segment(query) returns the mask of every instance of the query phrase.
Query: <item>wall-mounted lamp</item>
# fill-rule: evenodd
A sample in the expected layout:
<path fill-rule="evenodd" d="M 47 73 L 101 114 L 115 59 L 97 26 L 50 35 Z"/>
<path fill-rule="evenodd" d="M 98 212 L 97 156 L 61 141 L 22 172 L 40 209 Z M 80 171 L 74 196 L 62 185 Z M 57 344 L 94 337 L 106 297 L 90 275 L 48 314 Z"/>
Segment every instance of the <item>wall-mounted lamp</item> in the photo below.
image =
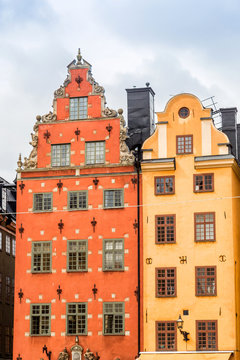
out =
<path fill-rule="evenodd" d="M 15 359 L 20 360 L 22 360 L 22 356 L 21 358 L 20 354 L 17 355 L 19 356 Z"/>
<path fill-rule="evenodd" d="M 189 332 L 181 330 L 183 329 L 183 324 L 184 322 L 181 317 L 181 314 L 179 314 L 179 317 L 177 321 L 177 327 L 182 335 L 183 335 L 183 340 L 187 342 L 187 341 L 191 340 L 188 338 Z"/>

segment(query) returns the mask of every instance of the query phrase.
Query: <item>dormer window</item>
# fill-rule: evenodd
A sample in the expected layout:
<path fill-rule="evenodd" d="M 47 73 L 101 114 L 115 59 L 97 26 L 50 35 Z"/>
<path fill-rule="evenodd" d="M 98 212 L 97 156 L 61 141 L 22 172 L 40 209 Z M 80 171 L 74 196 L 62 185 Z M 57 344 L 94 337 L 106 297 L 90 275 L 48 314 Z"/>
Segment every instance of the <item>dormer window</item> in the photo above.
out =
<path fill-rule="evenodd" d="M 74 120 L 83 119 L 87 118 L 88 114 L 88 98 L 86 97 L 79 97 L 77 98 L 70 98 L 70 120 Z"/>

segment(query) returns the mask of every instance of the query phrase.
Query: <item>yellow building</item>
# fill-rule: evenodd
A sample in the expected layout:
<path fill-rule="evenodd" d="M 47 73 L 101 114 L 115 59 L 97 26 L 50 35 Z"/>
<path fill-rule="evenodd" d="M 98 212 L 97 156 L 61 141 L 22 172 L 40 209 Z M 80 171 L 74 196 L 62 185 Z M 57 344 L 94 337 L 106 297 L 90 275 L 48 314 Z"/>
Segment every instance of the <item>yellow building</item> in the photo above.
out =
<path fill-rule="evenodd" d="M 213 124 L 210 109 L 204 108 L 198 98 L 190 94 L 181 94 L 172 98 L 168 103 L 164 112 L 158 113 L 158 121 L 155 133 L 146 140 L 143 146 L 142 176 L 143 196 L 143 306 L 142 313 L 143 335 L 141 360 L 159 359 L 164 360 L 238 359 L 240 350 L 239 341 L 239 244 L 240 239 L 238 214 L 240 205 L 240 170 L 234 157 L 229 152 L 229 141 L 226 135 L 216 129 Z"/>

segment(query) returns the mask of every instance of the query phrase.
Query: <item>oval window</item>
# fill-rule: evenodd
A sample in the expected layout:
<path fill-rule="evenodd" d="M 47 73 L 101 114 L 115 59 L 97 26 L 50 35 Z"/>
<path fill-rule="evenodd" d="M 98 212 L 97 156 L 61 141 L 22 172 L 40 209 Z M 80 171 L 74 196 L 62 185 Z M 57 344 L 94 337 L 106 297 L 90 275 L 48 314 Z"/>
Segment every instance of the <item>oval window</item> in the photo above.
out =
<path fill-rule="evenodd" d="M 184 107 L 180 108 L 180 109 L 178 113 L 181 118 L 187 118 L 189 116 L 190 112 L 188 108 L 187 107 Z"/>

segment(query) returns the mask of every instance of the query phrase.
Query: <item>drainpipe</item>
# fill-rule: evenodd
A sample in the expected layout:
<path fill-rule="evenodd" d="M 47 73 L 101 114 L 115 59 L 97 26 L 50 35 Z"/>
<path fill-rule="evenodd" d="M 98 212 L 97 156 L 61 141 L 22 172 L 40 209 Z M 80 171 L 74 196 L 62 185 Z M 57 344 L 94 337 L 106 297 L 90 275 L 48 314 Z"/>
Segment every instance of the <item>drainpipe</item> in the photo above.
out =
<path fill-rule="evenodd" d="M 136 156 L 135 167 L 137 171 L 137 214 L 138 234 L 137 242 L 138 244 L 138 293 L 137 297 L 138 301 L 138 358 L 140 355 L 140 345 L 141 337 L 140 332 L 141 326 L 140 319 L 141 321 L 140 314 L 141 309 L 140 302 L 141 297 L 140 294 L 140 180 L 141 160 L 141 146 L 138 146 L 136 153 Z"/>

